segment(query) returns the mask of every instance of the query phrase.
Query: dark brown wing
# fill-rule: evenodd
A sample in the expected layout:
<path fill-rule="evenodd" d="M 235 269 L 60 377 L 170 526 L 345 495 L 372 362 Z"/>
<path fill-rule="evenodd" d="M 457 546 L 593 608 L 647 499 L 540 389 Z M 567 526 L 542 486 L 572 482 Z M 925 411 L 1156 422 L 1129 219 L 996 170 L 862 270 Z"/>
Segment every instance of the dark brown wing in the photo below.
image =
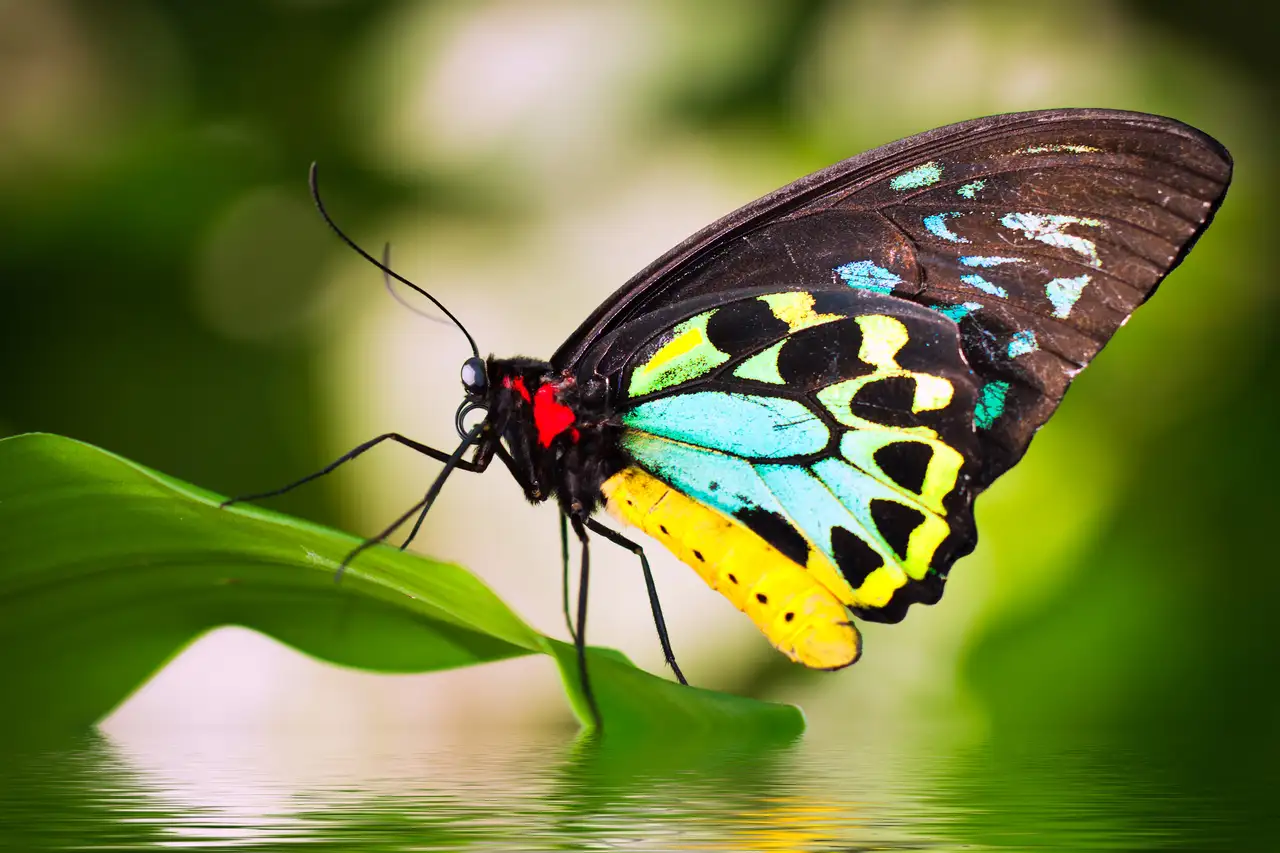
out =
<path fill-rule="evenodd" d="M 990 117 L 941 128 L 881 147 L 810 175 L 723 218 L 664 255 L 606 300 L 552 357 L 557 368 L 577 369 L 587 349 L 625 323 L 676 302 L 759 287 L 848 286 L 903 298 L 945 313 L 959 324 L 964 354 L 983 383 L 974 417 L 984 447 L 980 489 L 1021 458 L 1033 434 L 1054 411 L 1071 380 L 1188 252 L 1222 201 L 1231 175 L 1231 156 L 1215 140 L 1175 120 L 1137 113 L 1103 110 L 1056 110 Z"/>

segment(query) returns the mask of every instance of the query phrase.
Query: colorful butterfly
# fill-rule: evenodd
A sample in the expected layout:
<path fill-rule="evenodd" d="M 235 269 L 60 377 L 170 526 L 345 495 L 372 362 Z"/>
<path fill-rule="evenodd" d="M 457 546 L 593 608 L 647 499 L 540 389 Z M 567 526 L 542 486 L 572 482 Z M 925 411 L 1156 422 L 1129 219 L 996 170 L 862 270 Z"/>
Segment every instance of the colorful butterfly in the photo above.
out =
<path fill-rule="evenodd" d="M 391 433 L 364 443 L 303 483 L 389 439 L 447 463 L 423 501 L 351 557 L 419 514 L 411 539 L 451 470 L 481 471 L 500 458 L 531 502 L 558 501 L 565 544 L 565 614 L 578 649 L 580 674 L 592 705 L 585 654 L 590 532 L 638 554 L 665 657 L 682 683 L 643 548 L 592 517 L 602 508 L 656 539 L 747 615 L 779 651 L 810 668 L 838 669 L 858 660 L 862 640 L 850 618 L 899 622 L 912 604 L 938 602 L 952 564 L 976 545 L 973 499 L 1022 456 L 1077 374 L 1189 251 L 1223 200 L 1232 170 L 1230 154 L 1215 140 L 1177 121 L 1138 113 L 1071 109 L 1004 115 L 956 124 L 896 142 L 810 175 L 723 218 L 664 255 L 601 304 L 549 360 L 482 358 L 471 336 L 441 304 L 341 237 L 387 273 L 424 294 L 464 331 L 474 352 L 461 368 L 465 399 L 456 416 L 462 442 L 451 455 Z M 566 519 L 582 546 L 576 625 L 569 617 Z"/>

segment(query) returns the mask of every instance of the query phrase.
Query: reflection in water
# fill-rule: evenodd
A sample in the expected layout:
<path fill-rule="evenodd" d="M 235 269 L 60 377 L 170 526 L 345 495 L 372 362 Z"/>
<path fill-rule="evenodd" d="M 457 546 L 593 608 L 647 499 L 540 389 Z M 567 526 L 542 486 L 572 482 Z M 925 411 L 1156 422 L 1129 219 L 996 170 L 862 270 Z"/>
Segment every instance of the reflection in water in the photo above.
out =
<path fill-rule="evenodd" d="M 722 749 L 703 743 L 567 744 L 557 735 L 509 735 L 482 749 L 376 750 L 314 735 L 260 737 L 226 731 L 123 742 L 97 735 L 64 750 L 9 757 L 0 816 L 0 847 L 6 850 L 237 846 L 261 849 L 301 843 L 338 850 L 473 850 L 530 851 L 576 849 L 763 851 L 1205 849 L 1218 834 L 1222 812 L 1211 800 L 1159 783 L 1162 773 L 1152 764 L 1103 744 L 1062 754 L 997 757 L 972 747 L 903 759 L 863 746 L 816 741 Z"/>

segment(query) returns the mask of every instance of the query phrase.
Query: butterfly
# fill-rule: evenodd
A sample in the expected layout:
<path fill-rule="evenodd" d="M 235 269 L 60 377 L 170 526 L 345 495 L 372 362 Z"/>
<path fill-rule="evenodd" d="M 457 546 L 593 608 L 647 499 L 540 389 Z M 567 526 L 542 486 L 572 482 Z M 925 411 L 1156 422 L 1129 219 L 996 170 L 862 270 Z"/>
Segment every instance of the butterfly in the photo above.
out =
<path fill-rule="evenodd" d="M 578 650 L 579 674 L 598 726 L 584 652 L 592 533 L 638 555 L 665 659 L 682 683 L 643 546 L 595 518 L 602 509 L 662 544 L 747 615 L 780 653 L 811 668 L 835 670 L 856 662 L 863 646 L 854 619 L 898 623 L 913 605 L 938 602 L 953 564 L 975 547 L 974 498 L 1021 458 L 1078 373 L 1191 249 L 1223 200 L 1233 168 L 1227 149 L 1208 136 L 1171 118 L 1113 110 L 1059 109 L 988 117 L 947 126 L 889 144 L 807 176 L 717 221 L 657 259 L 598 306 L 549 359 L 482 357 L 471 334 L 438 300 L 369 256 L 334 225 L 320 201 L 313 165 L 312 194 L 328 224 L 363 257 L 431 300 L 465 334 L 473 352 L 461 370 L 464 397 L 455 419 L 462 443 L 450 454 L 393 433 L 366 442 L 321 471 L 267 496 L 306 482 L 390 439 L 446 463 L 423 500 L 347 558 L 385 539 L 417 513 L 411 540 L 452 470 L 483 471 L 496 457 L 534 504 L 555 500 L 561 517 L 566 620 Z M 567 528 L 582 544 L 576 619 L 570 618 Z"/>

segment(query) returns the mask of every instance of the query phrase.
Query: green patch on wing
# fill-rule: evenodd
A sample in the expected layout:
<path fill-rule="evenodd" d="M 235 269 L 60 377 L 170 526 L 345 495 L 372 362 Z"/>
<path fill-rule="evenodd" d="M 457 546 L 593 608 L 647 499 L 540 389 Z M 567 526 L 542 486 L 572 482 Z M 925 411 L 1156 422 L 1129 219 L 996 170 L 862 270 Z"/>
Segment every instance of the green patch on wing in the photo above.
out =
<path fill-rule="evenodd" d="M 716 348 L 707 337 L 707 325 L 715 310 L 696 315 L 675 326 L 664 338 L 664 342 L 650 358 L 633 371 L 627 393 L 629 397 L 638 397 L 698 378 L 729 360 L 730 356 Z"/>

